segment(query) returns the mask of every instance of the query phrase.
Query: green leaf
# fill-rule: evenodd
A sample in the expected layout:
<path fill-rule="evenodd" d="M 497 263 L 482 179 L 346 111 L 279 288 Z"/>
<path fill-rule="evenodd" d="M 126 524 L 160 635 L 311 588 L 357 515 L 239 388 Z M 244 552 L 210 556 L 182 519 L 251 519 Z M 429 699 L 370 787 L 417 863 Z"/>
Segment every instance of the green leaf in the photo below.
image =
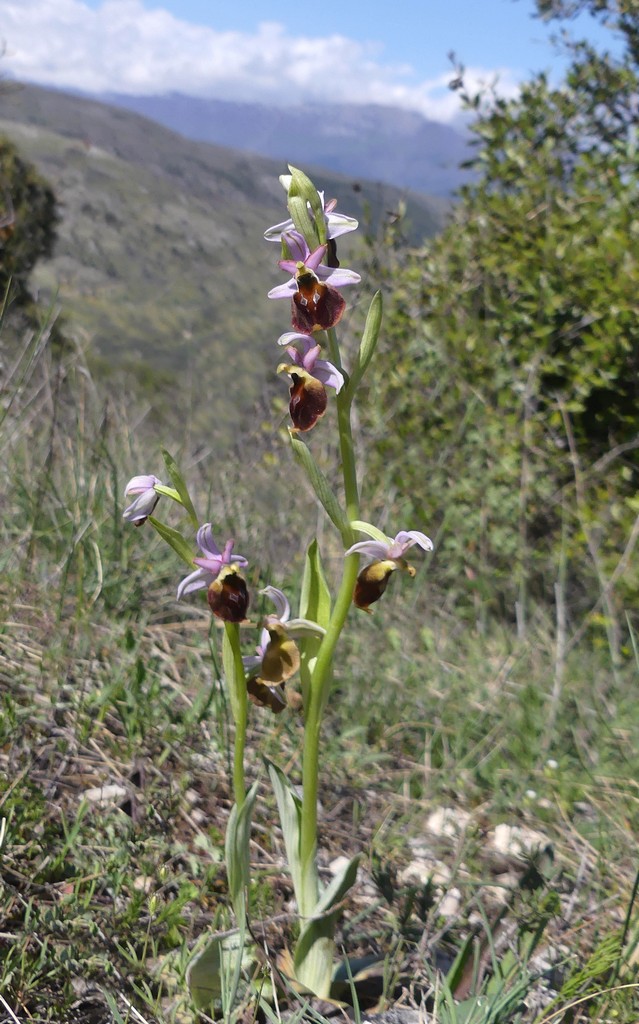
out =
<path fill-rule="evenodd" d="M 299 907 L 301 901 L 303 886 L 300 852 L 301 818 L 301 801 L 290 785 L 284 773 L 274 764 L 265 758 L 265 762 L 272 784 L 278 808 L 289 868 L 296 898 Z"/>
<path fill-rule="evenodd" d="M 356 362 L 347 385 L 346 396 L 349 402 L 353 399 L 356 391 L 373 357 L 377 344 L 382 321 L 383 307 L 382 295 L 379 291 L 372 297 Z"/>
<path fill-rule="evenodd" d="M 307 548 L 300 598 L 300 618 L 313 620 L 325 629 L 330 621 L 331 609 L 331 595 L 324 573 L 317 539 L 313 539 Z M 300 675 L 304 708 L 309 706 L 311 678 L 321 641 L 319 637 L 306 637 L 299 644 L 301 660 Z"/>
<path fill-rule="evenodd" d="M 307 548 L 301 589 L 299 617 L 315 622 L 325 629 L 330 621 L 331 607 L 331 595 L 324 574 L 318 542 L 315 537 Z"/>
<path fill-rule="evenodd" d="M 148 520 L 165 542 L 169 544 L 182 560 L 192 568 L 193 566 L 193 551 L 191 546 L 186 540 L 180 532 L 155 518 L 154 516 L 149 516 Z"/>
<path fill-rule="evenodd" d="M 350 524 L 353 529 L 366 534 L 374 540 L 378 541 L 384 544 L 389 544 L 391 539 L 376 527 L 366 521 L 354 520 Z"/>
<path fill-rule="evenodd" d="M 170 477 L 172 483 L 180 498 L 182 504 L 194 524 L 198 525 L 199 522 L 186 484 L 174 458 L 166 449 L 162 448 L 161 450 L 167 471 Z"/>
<path fill-rule="evenodd" d="M 224 677 L 229 695 L 234 722 L 238 728 L 245 728 L 247 699 L 246 692 L 246 675 L 242 661 L 239 638 L 239 630 L 237 624 L 226 622 L 222 645 L 222 660 Z"/>
<path fill-rule="evenodd" d="M 212 1004 L 221 1002 L 230 1009 L 236 1001 L 242 965 L 248 966 L 253 957 L 245 941 L 245 924 L 243 923 L 239 930 L 230 934 L 213 935 L 203 949 L 192 961 L 187 970 L 187 982 L 192 1000 L 197 1009 L 208 1009 Z"/>
<path fill-rule="evenodd" d="M 242 923 L 246 915 L 246 891 L 250 881 L 250 870 L 249 849 L 251 821 L 259 783 L 255 782 L 247 794 L 244 802 L 238 811 L 238 805 L 234 804 L 228 820 L 225 843 L 225 856 L 229 888 L 229 892 L 238 924 Z"/>
<path fill-rule="evenodd" d="M 360 858 L 359 854 L 350 860 L 319 897 L 312 919 L 302 926 L 294 957 L 295 971 L 297 979 L 313 992 L 324 997 L 329 994 L 333 970 L 334 943 L 333 939 L 339 904 L 355 882 Z"/>
<path fill-rule="evenodd" d="M 347 863 L 341 871 L 337 873 L 331 882 L 322 893 L 316 906 L 316 915 L 325 914 L 342 901 L 344 897 L 356 881 L 357 871 L 362 855 L 358 853 Z"/>
<path fill-rule="evenodd" d="M 326 478 L 315 462 L 306 444 L 291 434 L 291 443 L 295 456 L 304 469 L 319 501 L 342 536 L 344 543 L 348 546 L 351 541 L 351 528 L 347 518 L 337 499 L 332 491 Z"/>

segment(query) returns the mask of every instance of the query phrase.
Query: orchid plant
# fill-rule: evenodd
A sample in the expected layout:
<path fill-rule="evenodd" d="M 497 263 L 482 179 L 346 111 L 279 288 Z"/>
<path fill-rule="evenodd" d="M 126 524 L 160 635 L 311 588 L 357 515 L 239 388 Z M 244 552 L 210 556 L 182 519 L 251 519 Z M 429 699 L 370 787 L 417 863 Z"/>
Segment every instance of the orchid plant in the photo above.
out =
<path fill-rule="evenodd" d="M 290 279 L 272 288 L 267 297 L 290 300 L 290 329 L 276 343 L 285 348 L 287 358 L 276 367 L 290 377 L 290 440 L 296 457 L 343 542 L 344 556 L 341 580 L 333 596 L 325 579 L 318 542 L 314 540 L 307 549 L 298 616 L 292 618 L 289 600 L 279 588 L 269 584 L 262 592 L 276 608 L 263 619 L 259 644 L 253 653 L 242 652 L 240 628 L 247 623 L 251 598 L 243 573 L 249 563 L 246 557 L 235 553 L 232 538 L 219 549 L 210 523 L 200 524 L 182 474 L 170 454 L 163 452 L 170 485 L 151 475 L 135 476 L 126 487 L 126 496 L 134 498 L 123 517 L 138 527 L 147 520 L 190 568 L 176 590 L 178 599 L 189 599 L 204 589 L 212 614 L 223 622 L 222 665 L 234 721 L 233 807 L 228 824 L 225 849 L 230 897 L 242 936 L 247 913 L 250 823 L 257 796 L 257 782 L 247 792 L 244 765 L 249 703 L 278 715 L 287 708 L 286 682 L 300 673 L 304 735 L 301 797 L 277 765 L 266 764 L 278 807 L 300 924 L 293 964 L 296 985 L 323 998 L 330 994 L 334 963 L 334 931 L 339 905 L 356 879 L 358 856 L 349 861 L 327 887 L 321 882 L 317 865 L 319 765 L 321 727 L 332 681 L 335 652 L 351 606 L 367 611 L 383 594 L 395 569 L 416 575 L 403 556 L 412 545 L 430 552 L 432 541 L 418 530 L 401 530 L 393 539 L 360 517 L 359 490 L 351 422 L 352 401 L 375 351 L 382 320 L 382 299 L 378 292 L 371 301 L 359 350 L 348 374 L 343 365 L 336 329 L 347 305 L 340 289 L 360 281 L 358 273 L 338 266 L 336 238 L 357 228 L 357 220 L 336 212 L 336 200 L 326 201 L 304 173 L 293 167 L 280 179 L 286 190 L 289 219 L 266 230 L 265 239 L 281 243 L 279 266 Z M 328 387 L 334 390 L 343 494 L 334 493 L 303 438 L 315 428 L 329 405 Z M 218 992 L 224 947 L 222 939 L 214 935 L 190 968 L 191 991 L 197 1005 L 207 1006 Z M 196 532 L 197 553 L 183 534 L 155 516 L 155 509 L 162 495 L 182 506 Z M 360 556 L 368 560 L 360 570 Z"/>

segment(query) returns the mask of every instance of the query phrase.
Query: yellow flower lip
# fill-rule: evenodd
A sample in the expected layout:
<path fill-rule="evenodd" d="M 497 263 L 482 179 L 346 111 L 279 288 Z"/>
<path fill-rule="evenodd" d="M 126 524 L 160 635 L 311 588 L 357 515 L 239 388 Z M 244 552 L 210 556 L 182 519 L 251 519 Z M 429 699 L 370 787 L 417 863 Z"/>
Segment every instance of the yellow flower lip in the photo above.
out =
<path fill-rule="evenodd" d="M 270 639 L 263 656 L 262 663 L 259 674 L 260 679 L 268 683 L 278 685 L 282 684 L 298 671 L 300 664 L 300 654 L 296 642 L 289 636 L 285 625 L 278 621 L 269 623 L 268 620 L 265 627 L 268 631 Z"/>
<path fill-rule="evenodd" d="M 353 601 L 356 607 L 369 612 L 370 605 L 378 601 L 386 590 L 391 574 L 398 568 L 396 560 L 378 560 L 371 563 L 360 571 L 354 588 Z"/>

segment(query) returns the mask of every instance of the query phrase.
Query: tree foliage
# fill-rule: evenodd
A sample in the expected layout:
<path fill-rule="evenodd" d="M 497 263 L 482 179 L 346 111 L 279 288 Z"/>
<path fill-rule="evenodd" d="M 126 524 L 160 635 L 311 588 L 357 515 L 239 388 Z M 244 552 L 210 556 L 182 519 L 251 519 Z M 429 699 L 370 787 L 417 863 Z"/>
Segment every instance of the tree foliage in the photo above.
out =
<path fill-rule="evenodd" d="M 623 7 L 596 1 L 570 7 L 593 7 L 613 18 L 626 44 L 618 59 L 581 42 L 571 43 L 572 59 L 565 83 L 556 89 L 543 73 L 532 78 L 516 100 L 465 96 L 476 112 L 476 183 L 463 190 L 448 227 L 431 245 L 398 261 L 387 343 L 396 355 L 393 374 L 373 382 L 365 415 L 378 437 L 378 463 L 369 483 L 383 493 L 409 478 L 413 497 L 407 513 L 415 524 L 441 523 L 436 572 L 451 593 L 467 594 L 469 582 L 480 602 L 498 580 L 502 602 L 510 608 L 532 590 L 547 596 L 566 565 L 575 601 L 591 602 L 593 571 L 601 586 L 615 572 L 637 510 L 639 423 L 639 188 L 634 113 L 639 93 L 637 27 Z M 538 4 L 546 16 L 567 16 L 566 3 Z"/>
<path fill-rule="evenodd" d="M 55 197 L 51 188 L 32 166 L 21 158 L 15 146 L 8 139 L 0 138 L 0 294 L 4 295 L 10 288 L 10 296 L 19 307 L 27 306 L 32 302 L 28 283 L 30 273 L 38 260 L 51 255 L 56 235 L 57 213 Z"/>

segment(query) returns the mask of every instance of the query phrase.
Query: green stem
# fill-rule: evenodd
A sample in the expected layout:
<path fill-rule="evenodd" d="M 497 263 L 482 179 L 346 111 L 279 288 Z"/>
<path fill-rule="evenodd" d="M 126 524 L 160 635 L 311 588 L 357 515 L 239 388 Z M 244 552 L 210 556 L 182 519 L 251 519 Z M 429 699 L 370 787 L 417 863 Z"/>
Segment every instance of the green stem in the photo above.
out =
<path fill-rule="evenodd" d="M 353 588 L 357 577 L 359 559 L 356 554 L 345 559 L 343 576 L 327 629 L 320 646 L 315 666 L 312 674 L 308 706 L 305 717 L 303 761 L 303 783 L 300 851 L 303 877 L 308 880 L 300 909 L 302 916 L 311 914 L 318 897 L 317 872 L 315 859 L 317 843 L 317 813 L 319 770 L 319 748 L 322 718 L 330 686 L 333 655 L 351 605 Z"/>
<path fill-rule="evenodd" d="M 319 752 L 322 716 L 327 702 L 330 685 L 333 656 L 352 601 L 352 594 L 358 571 L 359 559 L 356 554 L 345 559 L 342 579 L 325 635 L 322 640 L 312 674 L 308 704 L 305 713 L 302 810 L 300 850 L 304 891 L 300 899 L 302 917 L 311 914 L 318 898 L 318 882 L 316 861 Z M 342 470 L 347 517 L 350 521 L 359 519 L 359 500 L 355 457 L 350 416 L 350 403 L 344 393 L 337 396 L 337 412 Z M 340 365 L 339 347 L 334 329 L 327 331 L 331 358 L 336 366 Z"/>
<path fill-rule="evenodd" d="M 239 634 L 239 627 L 237 623 L 225 622 L 225 633 L 223 645 L 223 662 L 226 681 L 229 688 L 230 701 L 235 727 L 233 778 L 234 797 L 239 811 L 244 802 L 246 793 L 244 762 L 248 713 L 248 703 L 245 672 L 242 661 Z"/>

